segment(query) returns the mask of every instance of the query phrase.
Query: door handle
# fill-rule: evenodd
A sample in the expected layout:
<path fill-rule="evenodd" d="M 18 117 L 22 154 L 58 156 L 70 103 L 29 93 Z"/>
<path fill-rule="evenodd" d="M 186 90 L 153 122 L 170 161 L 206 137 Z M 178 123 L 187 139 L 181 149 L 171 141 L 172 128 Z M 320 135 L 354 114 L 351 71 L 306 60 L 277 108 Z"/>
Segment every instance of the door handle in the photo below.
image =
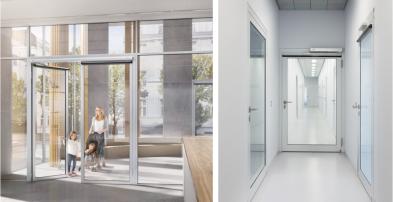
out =
<path fill-rule="evenodd" d="M 287 105 L 288 104 L 292 103 L 292 101 L 290 101 L 284 100 L 283 102 L 283 106 L 285 110 Z"/>
<path fill-rule="evenodd" d="M 255 108 L 249 107 L 249 113 L 254 112 L 252 111 L 257 111 L 259 109 Z"/>
<path fill-rule="evenodd" d="M 357 109 L 360 110 L 361 108 L 360 103 L 359 105 L 356 101 L 352 106 L 353 109 Z"/>

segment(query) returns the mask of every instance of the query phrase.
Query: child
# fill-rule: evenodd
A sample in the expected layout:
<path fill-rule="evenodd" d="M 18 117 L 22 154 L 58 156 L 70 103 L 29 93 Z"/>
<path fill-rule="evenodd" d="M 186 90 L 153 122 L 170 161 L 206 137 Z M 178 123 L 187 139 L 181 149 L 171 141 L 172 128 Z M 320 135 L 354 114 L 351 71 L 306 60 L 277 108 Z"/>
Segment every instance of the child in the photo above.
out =
<path fill-rule="evenodd" d="M 69 141 L 67 142 L 67 146 L 68 164 L 68 175 L 71 176 L 76 176 L 75 168 L 76 166 L 76 158 L 80 151 L 80 144 L 77 139 L 77 135 L 76 131 L 71 131 L 69 135 Z M 72 163 L 73 163 L 72 170 L 72 172 L 70 172 L 71 164 Z"/>
<path fill-rule="evenodd" d="M 85 151 L 85 165 L 88 169 L 92 168 L 91 169 L 93 172 L 96 171 L 96 166 L 97 146 L 97 142 L 95 141 L 89 141 L 87 144 L 87 149 Z"/>

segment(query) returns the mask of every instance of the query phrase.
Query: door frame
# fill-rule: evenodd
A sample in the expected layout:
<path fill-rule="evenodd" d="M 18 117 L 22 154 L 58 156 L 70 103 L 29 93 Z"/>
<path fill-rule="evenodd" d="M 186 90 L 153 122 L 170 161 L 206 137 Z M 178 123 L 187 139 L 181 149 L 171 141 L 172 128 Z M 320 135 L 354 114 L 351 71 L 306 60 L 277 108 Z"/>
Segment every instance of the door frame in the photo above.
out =
<path fill-rule="evenodd" d="M 342 88 L 343 84 L 343 53 L 310 53 L 308 49 L 285 49 L 281 52 L 280 61 L 280 99 L 279 108 L 281 109 L 280 116 L 281 131 L 280 132 L 281 151 L 290 151 L 313 152 L 341 152 L 342 148 L 342 114 L 343 92 Z M 335 58 L 337 62 L 336 69 L 336 145 L 321 145 L 315 144 L 311 145 L 299 144 L 293 144 L 291 145 L 287 144 L 287 140 L 288 134 L 286 110 L 283 110 L 283 103 L 286 98 L 285 92 L 286 94 L 287 81 L 286 74 L 287 62 L 288 58 L 302 58 L 300 57 L 311 58 L 317 58 L 330 59 Z"/>
<path fill-rule="evenodd" d="M 372 146 L 371 153 L 371 182 L 369 182 L 361 169 L 361 137 L 362 133 L 361 126 L 361 106 L 362 98 L 361 94 L 362 87 L 361 86 L 362 81 L 361 77 L 362 73 L 361 52 L 361 44 L 362 40 L 367 34 L 372 33 L 372 68 L 371 72 L 372 72 L 371 78 L 372 82 L 372 95 L 375 91 L 374 86 L 374 76 L 375 62 L 374 55 L 375 57 L 374 44 L 375 40 L 373 19 L 372 20 L 365 30 L 363 30 L 357 41 L 359 46 L 359 57 L 360 61 L 359 65 L 360 69 L 359 73 L 359 97 L 360 107 L 358 108 L 359 118 L 359 130 L 358 146 L 357 165 L 357 174 L 364 188 L 368 194 L 372 201 L 374 201 L 374 180 L 375 176 L 374 171 L 374 133 L 374 110 L 372 112 L 371 124 L 372 130 L 371 128 L 372 133 L 371 142 Z M 372 108 L 374 109 L 374 99 L 372 99 Z"/>
<path fill-rule="evenodd" d="M 64 62 L 72 62 L 76 63 L 89 62 L 95 61 L 93 62 L 120 63 L 118 61 L 123 61 L 131 60 L 132 65 L 130 65 L 130 72 L 131 78 L 129 79 L 130 93 L 130 118 L 131 122 L 130 147 L 130 166 L 129 164 L 130 178 L 128 184 L 138 184 L 138 153 L 137 145 L 138 147 L 137 139 L 138 133 L 138 83 L 138 55 L 134 54 L 114 55 L 112 56 L 97 54 L 96 55 L 76 56 L 61 56 L 39 57 L 33 57 L 28 59 L 27 64 L 31 68 L 27 75 L 27 86 L 28 91 L 27 92 L 27 149 L 27 182 L 36 181 L 34 163 L 34 156 L 33 152 L 34 146 L 34 129 L 33 116 L 34 112 L 33 105 L 33 92 L 32 88 L 34 84 L 32 64 L 36 63 L 57 62 L 55 63 Z M 82 113 L 81 120 L 80 131 L 84 131 L 85 127 L 84 119 L 86 115 L 84 113 L 84 102 L 81 102 L 81 109 Z M 81 162 L 82 170 L 81 183 L 89 183 L 84 180 L 84 164 L 83 166 L 84 153 L 81 151 Z M 81 71 L 81 86 L 84 86 L 84 71 Z M 81 141 L 81 150 L 84 150 L 84 141 Z M 81 88 L 81 95 L 84 96 L 84 88 Z M 83 64 L 80 68 L 83 70 Z M 68 106 L 66 98 L 66 107 Z M 69 122 L 67 118 L 65 122 Z M 69 128 L 67 124 L 66 130 Z M 66 135 L 68 132 L 70 131 L 66 131 Z"/>
<path fill-rule="evenodd" d="M 48 69 L 56 71 L 60 71 L 64 72 L 65 80 L 65 106 L 64 110 L 65 116 L 65 121 L 64 125 L 66 131 L 68 127 L 67 111 L 68 101 L 67 97 L 68 91 L 68 68 L 54 67 L 44 65 L 44 62 L 32 61 L 28 61 L 28 77 L 27 81 L 31 81 L 27 85 L 28 105 L 27 103 L 28 109 L 27 118 L 28 116 L 27 125 L 27 163 L 28 161 L 27 170 L 27 181 L 37 181 L 50 179 L 54 179 L 59 177 L 59 175 L 51 176 L 40 177 L 36 177 L 35 168 L 36 163 L 35 156 L 36 139 L 35 136 L 35 122 L 32 122 L 37 118 L 33 118 L 36 113 L 36 109 L 35 104 L 36 102 L 34 93 L 33 93 L 36 81 L 35 76 L 35 71 L 37 68 L 42 69 Z M 65 170 L 64 174 L 68 174 L 67 173 L 66 167 L 68 159 L 67 155 L 65 155 Z M 67 153 L 66 145 L 64 152 Z"/>

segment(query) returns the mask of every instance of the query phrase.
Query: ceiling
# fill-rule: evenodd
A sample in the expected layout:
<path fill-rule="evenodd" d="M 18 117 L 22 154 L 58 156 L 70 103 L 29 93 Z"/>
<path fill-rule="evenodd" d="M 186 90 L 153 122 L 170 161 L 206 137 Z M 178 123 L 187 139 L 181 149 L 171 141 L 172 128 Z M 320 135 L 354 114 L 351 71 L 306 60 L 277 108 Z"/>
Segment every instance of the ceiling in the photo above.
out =
<path fill-rule="evenodd" d="M 306 78 L 309 77 L 318 77 L 320 73 L 322 68 L 325 61 L 325 59 L 298 59 L 304 75 Z"/>
<path fill-rule="evenodd" d="M 344 10 L 348 0 L 276 0 L 276 2 L 280 10 Z"/>

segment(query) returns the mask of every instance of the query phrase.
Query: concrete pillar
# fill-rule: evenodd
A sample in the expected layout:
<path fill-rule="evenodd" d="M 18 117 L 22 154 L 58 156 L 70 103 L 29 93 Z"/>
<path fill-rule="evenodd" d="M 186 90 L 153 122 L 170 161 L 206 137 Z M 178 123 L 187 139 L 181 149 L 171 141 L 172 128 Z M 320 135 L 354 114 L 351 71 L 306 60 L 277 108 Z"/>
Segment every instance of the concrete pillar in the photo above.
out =
<path fill-rule="evenodd" d="M 0 70 L 1 82 L 1 176 L 13 173 L 12 172 L 12 113 L 12 60 L 1 60 L 1 66 Z"/>
<path fill-rule="evenodd" d="M 163 130 L 164 136 L 188 136 L 192 135 L 192 55 L 165 55 L 163 60 L 164 66 L 163 70 L 164 80 L 164 84 L 163 117 L 164 121 Z M 192 19 L 183 19 L 181 20 L 165 20 L 163 28 L 164 44 L 164 51 L 188 51 L 192 50 Z"/>
<path fill-rule="evenodd" d="M 91 122 L 91 118 L 95 115 L 95 108 L 98 106 L 103 108 L 107 116 L 109 111 L 108 104 L 108 89 L 109 91 L 108 78 L 109 72 L 108 65 L 89 65 L 87 73 L 88 78 L 85 81 L 88 88 L 86 89 L 88 94 L 87 99 L 88 106 L 84 107 L 89 111 L 85 112 L 85 126 L 88 130 L 90 126 Z M 108 23 L 103 23 L 101 24 L 88 24 L 88 54 L 108 54 Z M 85 135 L 87 138 L 87 131 L 85 131 Z"/>
<path fill-rule="evenodd" d="M 13 173 L 12 172 L 12 60 L 1 60 L 0 75 L 0 84 L 1 104 L 0 108 L 1 114 L 1 151 L 1 176 Z M 3 29 L 1 39 L 1 47 L 2 49 L 1 54 L 4 56 L 11 56 L 12 54 L 11 40 L 12 34 L 12 29 Z"/>

